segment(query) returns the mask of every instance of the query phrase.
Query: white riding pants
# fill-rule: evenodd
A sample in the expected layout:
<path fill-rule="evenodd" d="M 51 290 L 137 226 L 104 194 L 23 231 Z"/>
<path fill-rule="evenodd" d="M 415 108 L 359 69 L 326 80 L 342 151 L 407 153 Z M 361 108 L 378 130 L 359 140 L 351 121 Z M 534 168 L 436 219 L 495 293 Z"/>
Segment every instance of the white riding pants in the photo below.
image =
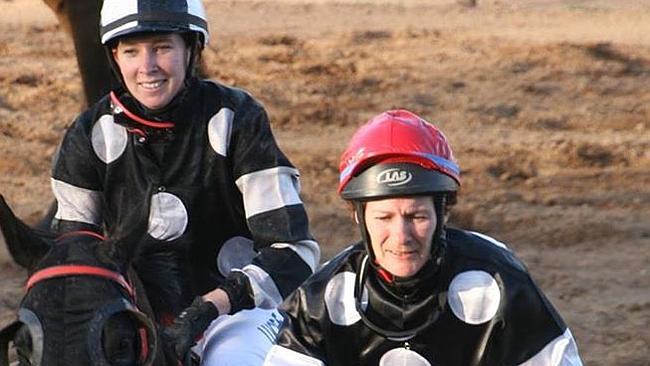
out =
<path fill-rule="evenodd" d="M 203 337 L 193 349 L 201 358 L 201 365 L 210 366 L 261 366 L 279 331 L 283 318 L 277 310 L 256 308 L 249 310 L 242 310 L 233 315 L 226 315 L 220 316 L 210 324 Z"/>

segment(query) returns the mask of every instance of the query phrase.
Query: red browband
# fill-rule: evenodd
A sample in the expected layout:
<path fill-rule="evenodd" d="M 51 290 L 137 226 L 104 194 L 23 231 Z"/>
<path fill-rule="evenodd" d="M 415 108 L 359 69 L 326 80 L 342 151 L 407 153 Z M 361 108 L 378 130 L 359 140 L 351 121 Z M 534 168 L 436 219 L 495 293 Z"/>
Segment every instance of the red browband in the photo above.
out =
<path fill-rule="evenodd" d="M 35 273 L 29 278 L 25 287 L 25 291 L 29 291 L 36 284 L 44 280 L 61 277 L 82 275 L 99 277 L 111 280 L 115 282 L 125 289 L 131 298 L 135 300 L 135 293 L 132 287 L 121 274 L 114 271 L 99 267 L 84 265 L 60 265 L 43 269 Z"/>
<path fill-rule="evenodd" d="M 132 287 L 124 277 L 119 273 L 105 268 L 93 266 L 72 264 L 70 265 L 61 265 L 49 267 L 36 272 L 29 278 L 25 287 L 25 291 L 29 291 L 36 284 L 44 280 L 61 277 L 82 275 L 85 276 L 94 276 L 108 279 L 118 284 L 125 289 L 131 298 L 135 300 L 135 292 Z M 103 241 L 107 239 L 103 236 L 95 232 L 86 230 L 82 230 L 64 233 L 55 240 L 60 241 L 67 238 L 75 236 L 84 235 L 91 236 Z"/>

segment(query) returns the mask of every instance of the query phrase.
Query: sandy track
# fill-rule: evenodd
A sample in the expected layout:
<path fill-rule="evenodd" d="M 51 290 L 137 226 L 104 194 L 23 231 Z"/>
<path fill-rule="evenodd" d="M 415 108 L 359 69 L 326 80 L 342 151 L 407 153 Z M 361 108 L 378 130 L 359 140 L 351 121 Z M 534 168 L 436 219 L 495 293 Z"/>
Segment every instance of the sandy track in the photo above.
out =
<path fill-rule="evenodd" d="M 452 1 L 279 1 L 273 2 L 207 1 L 214 41 L 205 53 L 211 77 L 248 89 L 267 105 L 280 143 L 302 173 L 303 190 L 315 234 L 329 256 L 357 236 L 335 194 L 337 159 L 347 139 L 358 124 L 387 108 L 407 107 L 440 124 L 449 136 L 463 171 L 463 192 L 452 221 L 459 225 L 488 233 L 509 244 L 520 255 L 573 330 L 587 365 L 650 365 L 650 131 L 650 1 L 485 1 L 476 9 L 461 8 Z M 79 111 L 80 93 L 72 47 L 47 9 L 35 0 L 0 0 L 0 156 L 0 190 L 21 217 L 33 222 L 43 211 L 50 198 L 47 174 L 50 158 L 66 126 Z M 25 273 L 9 263 L 0 266 L 0 326 L 11 320 Z"/>

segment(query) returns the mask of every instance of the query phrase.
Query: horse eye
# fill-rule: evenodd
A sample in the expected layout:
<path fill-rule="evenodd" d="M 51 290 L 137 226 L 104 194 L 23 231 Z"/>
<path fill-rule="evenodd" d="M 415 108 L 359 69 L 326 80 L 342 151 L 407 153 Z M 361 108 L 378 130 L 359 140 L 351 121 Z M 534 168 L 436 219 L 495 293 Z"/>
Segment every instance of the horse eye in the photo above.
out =
<path fill-rule="evenodd" d="M 138 330 L 138 324 L 131 316 L 126 313 L 118 313 L 107 320 L 102 333 L 102 341 L 105 355 L 110 364 L 118 366 L 125 365 L 133 365 L 137 363 L 139 353 Z"/>
<path fill-rule="evenodd" d="M 32 339 L 29 330 L 26 326 L 20 327 L 15 336 L 14 341 L 16 356 L 19 366 L 30 366 L 34 363 L 32 359 L 33 350 L 32 345 Z"/>

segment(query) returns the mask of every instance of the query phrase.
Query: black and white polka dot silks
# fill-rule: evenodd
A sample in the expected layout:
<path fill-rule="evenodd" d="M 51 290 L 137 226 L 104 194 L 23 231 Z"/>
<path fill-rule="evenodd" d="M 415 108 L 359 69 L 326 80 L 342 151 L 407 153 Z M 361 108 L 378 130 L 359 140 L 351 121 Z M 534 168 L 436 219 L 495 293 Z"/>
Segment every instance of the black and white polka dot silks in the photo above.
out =
<path fill-rule="evenodd" d="M 362 308 L 366 315 L 375 317 L 374 322 L 388 326 L 399 325 L 401 321 L 417 323 L 418 319 L 409 319 L 409 314 L 419 314 L 412 309 L 429 307 L 440 311 L 440 315 L 427 329 L 408 339 L 389 339 L 375 333 L 365 325 L 355 305 L 354 290 L 356 275 L 366 251 L 360 243 L 331 260 L 284 302 L 281 309 L 287 318 L 275 345 L 266 358 L 265 365 L 301 366 L 312 365 L 473 365 L 480 361 L 482 365 L 564 366 L 582 365 L 572 334 L 555 310 L 531 279 L 525 268 L 504 244 L 482 234 L 448 228 L 448 246 L 440 272 L 435 276 L 438 285 L 439 297 L 414 296 L 397 299 L 387 292 L 363 290 Z M 373 304 L 384 303 L 388 306 L 403 306 L 403 320 L 381 318 L 381 310 L 369 311 L 367 296 L 385 298 L 374 300 Z"/>
<path fill-rule="evenodd" d="M 484 323 L 494 318 L 499 308 L 501 293 L 497 282 L 489 273 L 482 271 L 465 271 L 456 275 L 452 281 L 447 291 L 447 300 L 449 308 L 460 321 L 474 325 Z M 352 272 L 342 272 L 335 275 L 328 283 L 324 294 L 324 298 L 330 321 L 335 324 L 345 326 L 352 325 L 361 319 L 356 309 L 354 297 L 354 286 L 356 278 L 356 274 Z M 363 294 L 367 301 L 368 294 L 366 290 Z"/>
<path fill-rule="evenodd" d="M 158 116 L 164 121 L 173 121 L 175 125 L 163 140 L 156 140 L 122 110 L 111 106 L 110 98 L 103 99 L 79 117 L 67 132 L 53 164 L 51 185 L 59 206 L 55 217 L 57 221 L 90 224 L 110 230 L 133 224 L 122 221 L 136 211 L 145 215 L 150 238 L 147 252 L 168 251 L 175 253 L 164 258 L 182 262 L 180 276 L 191 276 L 196 289 L 213 289 L 231 273 L 223 273 L 218 260 L 223 244 L 232 238 L 243 237 L 253 242 L 255 256 L 241 268 L 231 267 L 247 276 L 253 290 L 251 297 L 257 305 L 275 306 L 316 268 L 320 254 L 318 245 L 310 234 L 305 210 L 300 195 L 299 172 L 279 149 L 272 135 L 266 112 L 248 93 L 212 82 L 193 80 L 184 102 L 164 116 Z M 148 211 L 143 209 L 144 195 L 153 190 Z M 122 95 L 120 101 L 128 109 L 132 99 Z M 279 262 L 293 270 L 280 272 L 270 268 L 280 268 Z M 190 267 L 190 263 L 198 263 L 198 269 Z"/>

